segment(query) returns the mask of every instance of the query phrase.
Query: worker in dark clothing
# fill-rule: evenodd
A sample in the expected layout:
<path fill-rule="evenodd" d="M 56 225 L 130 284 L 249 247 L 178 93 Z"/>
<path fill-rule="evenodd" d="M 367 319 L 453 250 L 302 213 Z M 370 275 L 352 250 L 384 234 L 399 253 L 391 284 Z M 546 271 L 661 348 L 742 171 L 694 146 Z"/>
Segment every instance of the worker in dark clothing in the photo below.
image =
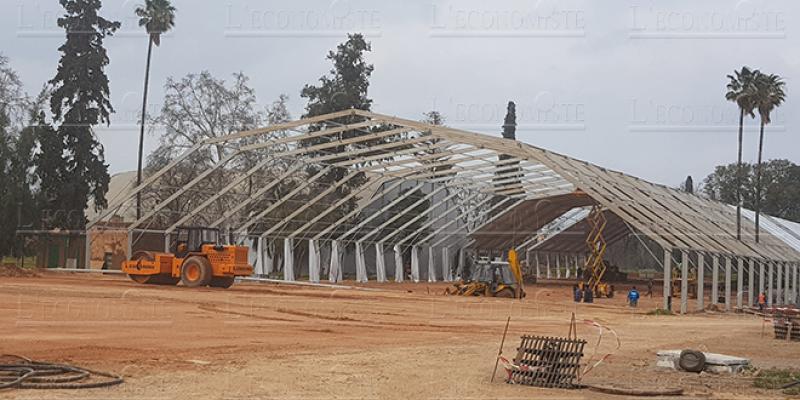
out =
<path fill-rule="evenodd" d="M 582 293 L 578 284 L 577 284 L 573 286 L 573 294 L 574 302 L 579 303 L 581 302 L 582 297 Z"/>
<path fill-rule="evenodd" d="M 650 278 L 647 283 L 647 290 L 648 288 L 647 296 L 652 298 L 653 296 L 653 291 L 654 283 L 652 278 Z"/>
<path fill-rule="evenodd" d="M 584 303 L 593 303 L 593 293 L 590 287 L 590 285 L 585 285 L 583 292 L 583 299 Z"/>

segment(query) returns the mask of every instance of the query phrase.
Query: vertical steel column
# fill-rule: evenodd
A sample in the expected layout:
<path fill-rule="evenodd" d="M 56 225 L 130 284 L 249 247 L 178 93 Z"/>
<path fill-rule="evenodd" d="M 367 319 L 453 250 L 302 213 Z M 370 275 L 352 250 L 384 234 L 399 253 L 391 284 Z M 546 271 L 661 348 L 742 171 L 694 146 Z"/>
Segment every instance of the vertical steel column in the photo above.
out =
<path fill-rule="evenodd" d="M 774 268 L 775 262 L 770 261 L 768 266 L 767 289 L 768 294 L 767 295 L 767 302 L 769 307 L 772 307 L 775 303 L 774 298 L 775 300 L 774 293 Z"/>
<path fill-rule="evenodd" d="M 90 232 L 91 228 L 86 228 L 85 233 L 84 256 L 84 269 L 91 269 L 91 236 Z"/>
<path fill-rule="evenodd" d="M 464 269 L 464 264 L 466 260 L 465 255 L 465 251 L 463 247 L 459 248 L 458 259 L 457 274 L 457 278 L 460 279 L 464 279 L 463 275 Z"/>
<path fill-rule="evenodd" d="M 791 264 L 794 268 L 794 292 L 793 290 L 795 304 L 796 304 L 800 303 L 800 288 L 796 285 L 800 284 L 800 276 L 798 276 L 798 273 L 800 273 L 800 268 L 798 268 L 797 264 Z"/>
<path fill-rule="evenodd" d="M 704 310 L 704 277 L 705 261 L 704 259 L 705 255 L 701 252 L 697 252 L 697 302 L 696 308 L 699 312 Z"/>
<path fill-rule="evenodd" d="M 671 299 L 670 301 L 671 293 L 671 250 L 666 249 L 664 250 L 663 269 L 663 306 L 664 310 L 671 310 Z"/>
<path fill-rule="evenodd" d="M 764 283 L 765 275 L 765 268 L 764 263 L 763 261 L 759 261 L 759 292 L 758 290 L 759 295 L 766 292 L 764 292 L 765 288 L 765 281 Z"/>
<path fill-rule="evenodd" d="M 785 281 L 784 300 L 784 304 L 790 304 L 791 300 L 791 271 L 790 266 L 788 262 L 784 263 L 785 275 Z"/>
<path fill-rule="evenodd" d="M 740 256 L 737 260 L 737 308 L 741 310 L 743 305 L 743 291 L 744 269 L 744 260 Z"/>
<path fill-rule="evenodd" d="M 731 284 L 732 262 L 732 257 L 726 257 L 725 272 L 725 310 L 730 312 L 731 308 L 730 300 L 731 294 Z"/>
<path fill-rule="evenodd" d="M 689 259 L 688 252 L 684 250 L 681 253 L 681 280 L 680 313 L 685 314 L 688 309 L 688 279 Z"/>
<path fill-rule="evenodd" d="M 780 263 L 776 262 L 775 268 L 776 278 L 777 283 L 776 284 L 776 298 L 775 305 L 784 305 L 783 284 L 783 278 L 782 280 L 783 274 L 782 267 Z"/>
<path fill-rule="evenodd" d="M 755 304 L 755 282 L 754 284 L 755 276 L 755 259 L 750 259 L 748 262 L 748 305 L 751 306 Z"/>
<path fill-rule="evenodd" d="M 445 246 L 442 249 L 442 263 L 443 281 L 448 282 L 453 281 L 452 269 L 452 265 L 451 260 L 449 254 L 449 248 Z"/>
<path fill-rule="evenodd" d="M 719 260 L 718 255 L 714 254 L 712 257 L 712 281 L 711 304 L 716 305 L 720 302 L 718 302 L 719 293 L 718 289 L 719 283 Z"/>

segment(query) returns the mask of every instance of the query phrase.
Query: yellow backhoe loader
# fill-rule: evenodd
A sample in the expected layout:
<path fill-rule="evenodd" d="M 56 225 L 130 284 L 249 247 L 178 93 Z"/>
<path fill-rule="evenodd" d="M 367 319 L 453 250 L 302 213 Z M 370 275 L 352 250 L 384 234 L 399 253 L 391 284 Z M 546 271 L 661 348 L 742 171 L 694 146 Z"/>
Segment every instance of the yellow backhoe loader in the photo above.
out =
<path fill-rule="evenodd" d="M 516 251 L 512 249 L 508 253 L 507 262 L 497 259 L 492 261 L 487 257 L 482 257 L 476 261 L 470 280 L 456 282 L 451 288 L 446 289 L 445 294 L 450 295 L 475 296 L 514 298 L 520 299 L 525 297 L 521 268 L 518 261 Z"/>

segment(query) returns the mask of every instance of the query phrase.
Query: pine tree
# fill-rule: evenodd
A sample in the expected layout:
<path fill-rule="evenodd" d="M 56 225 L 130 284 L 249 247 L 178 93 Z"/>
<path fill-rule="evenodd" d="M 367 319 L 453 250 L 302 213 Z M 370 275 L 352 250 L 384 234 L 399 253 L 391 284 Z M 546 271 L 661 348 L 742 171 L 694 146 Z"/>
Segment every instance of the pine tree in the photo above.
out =
<path fill-rule="evenodd" d="M 105 195 L 108 189 L 109 177 L 101 145 L 94 135 L 93 126 L 110 123 L 110 114 L 114 111 L 109 99 L 109 81 L 104 69 L 110 62 L 102 42 L 107 36 L 111 36 L 120 27 L 120 23 L 106 20 L 98 14 L 102 5 L 100 0 L 59 0 L 64 9 L 65 13 L 56 23 L 66 31 L 66 42 L 58 49 L 62 53 L 56 76 L 49 82 L 53 89 L 50 104 L 51 111 L 58 127 L 55 137 L 43 139 L 57 152 L 59 141 L 63 143 L 65 164 L 60 178 L 48 179 L 47 184 L 62 185 L 58 187 L 42 187 L 42 191 L 51 193 L 59 205 L 64 218 L 59 218 L 55 227 L 81 229 L 85 226 L 84 211 L 91 197 L 98 209 L 106 206 Z"/>
<path fill-rule="evenodd" d="M 683 191 L 690 194 L 694 193 L 694 185 L 693 180 L 691 176 L 688 176 L 685 181 L 683 186 Z"/>
<path fill-rule="evenodd" d="M 304 118 L 350 109 L 370 110 L 373 101 L 368 96 L 369 80 L 374 67 L 365 61 L 365 53 L 371 51 L 371 46 L 361 34 L 349 34 L 347 41 L 338 45 L 336 51 L 330 51 L 326 58 L 334 64 L 328 75 L 320 77 L 318 85 L 306 85 L 301 92 L 301 97 L 308 99 Z M 368 147 L 383 143 L 390 139 L 379 139 L 346 146 L 341 146 L 325 149 L 324 154 L 343 154 L 352 149 Z M 317 131 L 338 126 L 356 123 L 365 119 L 356 115 L 336 119 L 328 123 L 312 126 L 310 130 Z M 335 196 L 345 196 L 354 188 L 363 185 L 367 178 L 361 174 L 337 188 Z M 344 178 L 349 172 L 343 168 L 336 168 L 317 181 L 322 184 L 332 185 Z M 347 139 L 386 129 L 386 127 L 376 127 L 372 129 L 352 130 L 336 134 L 337 138 Z M 327 216 L 322 223 L 334 221 L 354 208 L 356 204 L 354 199 Z M 301 146 L 311 146 L 332 141 L 330 137 L 318 137 L 302 141 Z M 309 176 L 319 172 L 319 166 L 311 166 L 307 172 Z M 311 152 L 310 156 L 320 155 L 320 152 Z M 328 163 L 335 163 L 340 160 L 334 159 Z"/>
<path fill-rule="evenodd" d="M 521 171 L 519 167 L 519 163 L 515 161 L 509 161 L 499 166 L 496 172 L 495 185 L 498 191 L 505 195 L 515 195 L 523 192 L 521 182 L 514 173 L 518 172 L 521 178 Z M 514 101 L 509 101 L 507 107 L 507 113 L 504 120 L 502 135 L 503 139 L 516 140 L 516 107 Z M 513 159 L 513 157 L 502 153 L 498 158 L 502 162 Z"/>

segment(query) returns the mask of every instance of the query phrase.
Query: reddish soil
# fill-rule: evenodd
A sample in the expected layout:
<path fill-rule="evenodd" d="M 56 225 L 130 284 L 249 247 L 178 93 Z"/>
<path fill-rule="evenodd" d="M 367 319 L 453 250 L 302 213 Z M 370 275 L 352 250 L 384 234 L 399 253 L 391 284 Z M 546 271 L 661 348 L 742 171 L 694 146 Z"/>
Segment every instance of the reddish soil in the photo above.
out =
<path fill-rule="evenodd" d="M 577 399 L 620 398 L 581 390 L 546 390 L 503 383 L 501 371 L 493 382 L 489 382 L 506 318 L 511 314 L 511 325 L 503 354 L 512 359 L 521 334 L 566 336 L 573 311 L 579 321 L 592 320 L 605 324 L 618 334 L 621 347 L 607 331 L 597 347 L 599 329 L 580 322 L 577 335 L 588 341 L 584 363 L 611 352 L 611 356 L 587 374 L 583 382 L 643 388 L 682 387 L 693 397 L 735 399 L 783 398 L 779 393 L 751 388 L 752 377 L 681 373 L 654 368 L 656 350 L 690 348 L 752 358 L 755 367 L 799 367 L 800 344 L 771 339 L 770 325 L 762 338 L 763 321 L 754 316 L 710 313 L 681 316 L 651 316 L 646 314 L 660 305 L 661 297 L 643 298 L 638 309 L 626 308 L 623 294 L 591 305 L 572 303 L 568 285 L 546 284 L 527 286 L 529 296 L 523 300 L 450 297 L 442 295 L 446 283 L 367 284 L 378 291 L 321 288 L 251 283 L 236 284 L 232 289 L 195 289 L 139 285 L 118 275 L 78 275 L 43 273 L 40 277 L 0 278 L 0 353 L 18 354 L 44 361 L 66 362 L 123 374 L 127 381 L 121 386 L 80 391 L 80 398 L 98 399 L 291 398 L 295 399 L 368 398 L 542 398 Z M 0 391 L 0 398 L 25 399 L 68 399 L 77 395 L 73 391 Z"/>

